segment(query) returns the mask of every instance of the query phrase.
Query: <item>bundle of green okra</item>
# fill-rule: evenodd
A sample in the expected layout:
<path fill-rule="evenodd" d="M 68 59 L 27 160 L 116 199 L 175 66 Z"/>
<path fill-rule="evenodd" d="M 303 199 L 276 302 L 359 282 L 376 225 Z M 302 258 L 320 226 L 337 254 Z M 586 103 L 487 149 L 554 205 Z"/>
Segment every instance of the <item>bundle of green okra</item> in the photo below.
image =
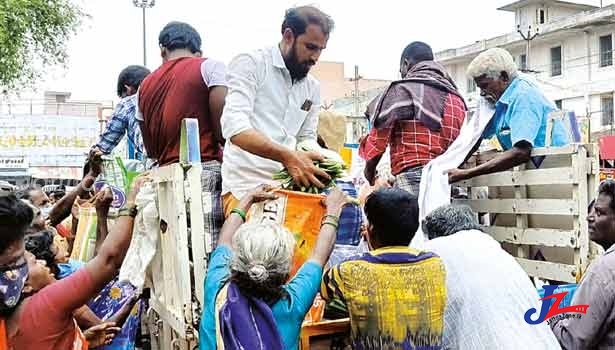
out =
<path fill-rule="evenodd" d="M 331 180 L 327 180 L 320 178 L 319 179 L 325 186 L 324 190 L 312 185 L 307 187 L 296 184 L 286 168 L 275 174 L 274 173 L 273 179 L 281 182 L 281 188 L 289 190 L 317 194 L 321 193 L 325 190 L 335 186 L 335 180 L 342 177 L 346 168 L 344 164 L 339 163 L 333 160 L 325 158 L 323 162 L 314 161 L 314 165 L 326 172 L 330 176 Z"/>

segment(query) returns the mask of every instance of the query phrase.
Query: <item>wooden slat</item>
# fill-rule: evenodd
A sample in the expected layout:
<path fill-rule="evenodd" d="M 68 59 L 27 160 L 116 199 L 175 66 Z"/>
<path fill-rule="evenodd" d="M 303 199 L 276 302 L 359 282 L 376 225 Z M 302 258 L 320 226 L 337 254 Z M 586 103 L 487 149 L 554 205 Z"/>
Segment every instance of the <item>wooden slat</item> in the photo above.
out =
<path fill-rule="evenodd" d="M 517 171 L 507 171 L 481 176 L 460 182 L 460 186 L 471 187 L 494 186 L 512 186 L 535 185 L 542 185 L 571 184 L 575 182 L 574 174 L 570 167 L 555 168 Z"/>
<path fill-rule="evenodd" d="M 580 282 L 581 275 L 586 269 L 589 263 L 589 238 L 588 227 L 586 223 L 588 214 L 585 209 L 589 204 L 589 196 L 594 196 L 588 193 L 588 178 L 587 170 L 589 162 L 586 153 L 579 153 L 572 156 L 572 167 L 576 173 L 576 177 L 582 179 L 579 183 L 573 186 L 573 199 L 579 204 L 581 209 L 578 215 L 574 218 L 573 229 L 579 232 L 579 249 L 574 249 L 574 264 L 578 267 L 579 273 L 576 277 L 576 282 Z"/>
<path fill-rule="evenodd" d="M 571 144 L 566 146 L 560 147 L 555 147 L 533 148 L 531 155 L 532 157 L 537 156 L 562 155 L 571 155 L 577 153 L 579 150 L 581 148 L 592 153 L 592 158 L 596 148 L 594 144 Z M 481 153 L 477 152 L 468 159 L 468 163 L 476 163 L 480 164 L 493 158 L 499 153 L 502 153 L 492 150 Z"/>
<path fill-rule="evenodd" d="M 167 230 L 159 236 L 160 244 L 159 254 L 162 260 L 158 270 L 152 270 L 152 275 L 158 275 L 163 276 L 161 283 L 154 284 L 152 294 L 157 296 L 159 302 L 156 310 L 164 323 L 164 327 L 170 327 L 178 333 L 178 337 L 185 339 L 189 336 L 193 316 L 190 308 L 184 306 L 192 304 L 191 279 L 189 255 L 188 224 L 187 218 L 185 190 L 185 176 L 183 167 L 177 163 L 153 170 L 151 175 L 158 184 L 158 202 L 160 219 L 167 223 Z M 167 348 L 168 344 L 162 347 Z M 181 288 L 177 286 L 186 286 Z"/>
<path fill-rule="evenodd" d="M 151 307 L 153 308 L 160 318 L 176 332 L 180 334 L 185 334 L 188 326 L 183 320 L 176 316 L 167 308 L 167 304 L 156 297 L 151 297 L 149 301 Z"/>
<path fill-rule="evenodd" d="M 199 302 L 199 306 L 202 308 L 204 304 L 204 283 L 207 267 L 207 253 L 212 251 L 212 232 L 205 232 L 204 215 L 211 212 L 213 205 L 209 204 L 207 211 L 204 207 L 204 202 L 211 201 L 209 193 L 204 194 L 202 191 L 201 179 L 202 171 L 200 164 L 190 168 L 186 171 L 185 192 L 186 198 L 189 202 L 190 218 L 190 223 L 191 229 L 190 234 L 194 280 L 195 296 Z"/>
<path fill-rule="evenodd" d="M 570 265 L 555 263 L 516 258 L 517 261 L 528 274 L 528 275 L 545 279 L 569 283 L 576 283 L 576 279 L 575 275 L 577 269 L 574 265 Z"/>
<path fill-rule="evenodd" d="M 165 167 L 161 167 L 153 169 L 151 171 L 150 177 L 152 178 L 155 183 L 160 183 L 171 182 L 174 180 L 176 173 L 176 168 L 173 166 L 163 166 Z"/>
<path fill-rule="evenodd" d="M 515 219 L 516 227 L 521 229 L 528 227 L 528 215 L 520 214 L 516 214 Z M 526 245 L 516 245 L 517 251 L 516 256 L 520 258 L 530 258 L 530 246 Z M 516 185 L 518 186 L 514 186 L 514 198 L 517 199 L 527 198 L 527 186 L 523 185 L 523 186 Z M 526 166 L 527 165 L 523 164 L 513 168 L 514 172 L 518 173 L 521 171 L 526 170 Z"/>
<path fill-rule="evenodd" d="M 462 200 L 454 200 L 454 204 L 462 204 L 469 205 L 475 212 L 484 213 L 519 214 L 554 215 L 578 215 L 578 207 L 574 201 L 566 199 L 484 199 Z"/>
<path fill-rule="evenodd" d="M 578 144 L 571 144 L 566 146 L 560 147 L 556 147 L 534 148 L 531 153 L 531 156 L 541 156 L 558 155 L 575 154 L 581 146 Z"/>
<path fill-rule="evenodd" d="M 572 230 L 546 229 L 538 228 L 524 228 L 495 226 L 488 226 L 483 229 L 498 241 L 515 244 L 533 245 L 538 246 L 557 247 L 574 248 L 578 247 L 578 243 L 576 232 Z"/>
<path fill-rule="evenodd" d="M 532 157 L 537 156 L 562 155 L 566 155 L 573 154 L 577 153 L 578 149 L 584 146 L 579 144 L 571 144 L 566 146 L 560 147 L 553 147 L 533 148 L 531 154 Z M 469 160 L 480 163 L 487 161 L 493 158 L 498 154 L 502 153 L 495 150 L 487 150 L 489 151 L 475 153 Z"/>

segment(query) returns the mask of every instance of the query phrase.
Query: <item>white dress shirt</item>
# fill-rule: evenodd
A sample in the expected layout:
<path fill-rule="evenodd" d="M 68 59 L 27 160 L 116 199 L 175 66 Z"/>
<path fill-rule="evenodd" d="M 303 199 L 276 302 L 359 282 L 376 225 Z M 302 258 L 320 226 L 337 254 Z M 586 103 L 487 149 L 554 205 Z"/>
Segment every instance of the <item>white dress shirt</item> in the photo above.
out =
<path fill-rule="evenodd" d="M 223 189 L 222 194 L 232 193 L 234 197 L 240 198 L 248 191 L 260 184 L 276 184 L 272 179 L 273 174 L 284 167 L 281 163 L 260 157 L 238 147 L 230 141 L 232 137 L 250 129 L 259 131 L 276 143 L 293 150 L 298 142 L 309 139 L 317 140 L 318 115 L 320 107 L 320 90 L 318 81 L 310 75 L 300 81 L 293 83 L 279 48 L 275 46 L 247 54 L 242 54 L 233 59 L 227 70 L 227 81 L 228 91 L 221 120 L 222 132 L 226 141 L 222 167 Z"/>
<path fill-rule="evenodd" d="M 445 319 L 443 343 L 445 349 L 471 350 L 487 349 L 510 350 L 528 349 L 537 350 L 557 350 L 561 349 L 557 340 L 546 322 L 536 325 L 529 325 L 524 318 L 525 313 L 533 307 L 540 311 L 541 304 L 538 292 L 523 269 L 512 256 L 502 249 L 499 243 L 490 236 L 478 230 L 468 230 L 424 242 L 424 250 L 434 252 L 442 258 L 446 270 L 447 304 L 445 311 Z"/>

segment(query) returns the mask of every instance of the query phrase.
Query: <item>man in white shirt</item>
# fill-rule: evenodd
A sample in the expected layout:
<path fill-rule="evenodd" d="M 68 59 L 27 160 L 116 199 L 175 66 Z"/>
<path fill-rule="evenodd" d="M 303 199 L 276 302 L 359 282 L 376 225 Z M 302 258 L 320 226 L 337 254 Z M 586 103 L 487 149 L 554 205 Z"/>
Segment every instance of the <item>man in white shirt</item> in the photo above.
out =
<path fill-rule="evenodd" d="M 222 166 L 224 212 L 228 215 L 237 202 L 237 198 L 241 198 L 251 189 L 262 183 L 276 184 L 272 179 L 273 174 L 285 167 L 297 183 L 307 186 L 313 184 L 322 188 L 324 180 L 328 180 L 329 176 L 314 165 L 312 161 L 321 159 L 321 155 L 311 152 L 299 152 L 295 150 L 297 143 L 307 140 L 317 141 L 318 114 L 320 107 L 320 92 L 318 80 L 307 74 L 325 48 L 334 23 L 330 17 L 315 7 L 303 6 L 287 10 L 281 30 L 283 36 L 279 45 L 239 55 L 228 65 L 227 76 L 228 92 L 221 120 L 222 134 L 226 141 Z"/>
<path fill-rule="evenodd" d="M 422 230 L 430 239 L 423 248 L 428 251 L 432 251 L 442 257 L 446 270 L 447 303 L 445 311 L 445 319 L 443 344 L 445 349 L 473 350 L 478 349 L 497 349 L 501 350 L 534 349 L 539 350 L 560 349 L 558 342 L 546 322 L 535 325 L 528 324 L 524 318 L 525 313 L 532 308 L 540 309 L 539 294 L 526 273 L 513 257 L 502 249 L 499 243 L 490 236 L 481 231 L 474 214 L 468 206 L 447 205 L 434 210 L 423 220 Z"/>

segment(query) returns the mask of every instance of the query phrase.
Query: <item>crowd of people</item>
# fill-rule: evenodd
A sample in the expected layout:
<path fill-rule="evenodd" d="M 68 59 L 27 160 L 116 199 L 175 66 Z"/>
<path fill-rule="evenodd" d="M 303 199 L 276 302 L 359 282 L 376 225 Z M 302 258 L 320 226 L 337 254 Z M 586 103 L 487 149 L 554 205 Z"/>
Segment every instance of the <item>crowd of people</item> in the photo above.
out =
<path fill-rule="evenodd" d="M 131 315 L 137 313 L 138 295 L 133 294 L 126 300 L 120 300 L 120 293 L 113 291 L 122 287 L 116 277 L 130 243 L 135 215 L 134 210 L 121 212 L 112 232 L 106 232 L 107 225 L 98 225 L 104 229 L 99 238 L 97 255 L 90 261 L 83 264 L 68 258 L 74 235 L 63 236 L 58 228 L 63 221 L 71 216 L 72 208 L 77 198 L 94 200 L 100 222 L 106 222 L 113 195 L 108 188 L 95 194 L 91 191 L 93 183 L 102 170 L 102 160 L 99 154 L 93 152 L 89 165 L 89 170 L 76 190 L 67 194 L 55 204 L 47 214 L 42 214 L 50 200 L 40 190 L 29 188 L 17 193 L 5 192 L 0 194 L 0 222 L 2 261 L 1 290 L 0 349 L 88 349 L 130 341 L 134 349 L 135 334 L 127 334 Z M 137 179 L 129 196 L 132 203 L 144 179 Z"/>
<path fill-rule="evenodd" d="M 294 234 L 279 224 L 246 222 L 246 216 L 253 204 L 278 198 L 273 174 L 285 167 L 296 184 L 323 188 L 332 178 L 314 163 L 324 159 L 317 130 L 320 101 L 319 83 L 309 72 L 326 46 L 335 23 L 328 15 L 311 5 L 287 9 L 281 28 L 281 41 L 276 45 L 236 56 L 228 66 L 203 54 L 201 37 L 191 25 L 175 21 L 165 25 L 158 38 L 163 65 L 151 72 L 142 66 L 129 66 L 118 75 L 117 94 L 121 99 L 98 143 L 92 147 L 80 184 L 72 191 L 55 191 L 50 195 L 37 188 L 0 192 L 0 349 L 135 349 L 139 341 L 140 318 L 145 302 L 130 283 L 118 280 L 118 273 L 131 241 L 134 223 L 140 209 L 134 203 L 142 184 L 152 180 L 145 174 L 136 178 L 114 225 L 109 229 L 107 222 L 113 195 L 107 187 L 95 192 L 93 184 L 102 172 L 102 155 L 111 153 L 125 134 L 147 169 L 180 162 L 180 128 L 185 117 L 198 120 L 203 200 L 205 229 L 217 244 L 209 259 L 206 276 L 203 312 L 198 336 L 201 349 L 298 349 L 302 324 L 318 293 L 325 301 L 341 303 L 351 323 L 346 345 L 354 349 L 606 349 L 615 345 L 615 307 L 613 251 L 615 242 L 615 182 L 603 182 L 588 215 L 590 238 L 605 248 L 606 254 L 591 265 L 574 296 L 573 304 L 591 305 L 583 317 L 530 325 L 523 316 L 541 308 L 537 290 L 517 261 L 483 230 L 469 207 L 446 205 L 420 218 L 419 195 L 423 168 L 451 148 L 467 126 L 468 108 L 452 79 L 425 42 L 412 42 L 401 52 L 400 77 L 367 107 L 372 129 L 361 141 L 359 154 L 366 160 L 364 174 L 371 187 L 362 206 L 366 222 L 361 233 L 369 251 L 330 264 L 343 208 L 357 203 L 337 187 L 322 199 L 325 210 L 315 247 L 306 262 L 291 276 L 291 264 L 296 243 Z M 494 114 L 475 146 L 466 150 L 448 173 L 449 183 L 512 168 L 532 160 L 537 168 L 541 159 L 531 159 L 532 148 L 545 146 L 548 114 L 556 108 L 532 80 L 519 73 L 509 52 L 491 48 L 475 58 L 468 70 Z M 78 209 L 83 202 L 93 203 L 97 216 L 95 257 L 86 263 L 70 259 L 79 218 Z M 484 139 L 495 136 L 504 151 L 497 157 L 474 168 L 459 168 Z M 570 141 L 560 120 L 553 126 L 552 145 L 561 146 Z M 392 178 L 375 170 L 389 148 Z M 429 238 L 424 247 L 414 248 L 410 244 L 419 230 Z M 312 145 L 311 151 L 297 151 L 298 143 Z"/>

